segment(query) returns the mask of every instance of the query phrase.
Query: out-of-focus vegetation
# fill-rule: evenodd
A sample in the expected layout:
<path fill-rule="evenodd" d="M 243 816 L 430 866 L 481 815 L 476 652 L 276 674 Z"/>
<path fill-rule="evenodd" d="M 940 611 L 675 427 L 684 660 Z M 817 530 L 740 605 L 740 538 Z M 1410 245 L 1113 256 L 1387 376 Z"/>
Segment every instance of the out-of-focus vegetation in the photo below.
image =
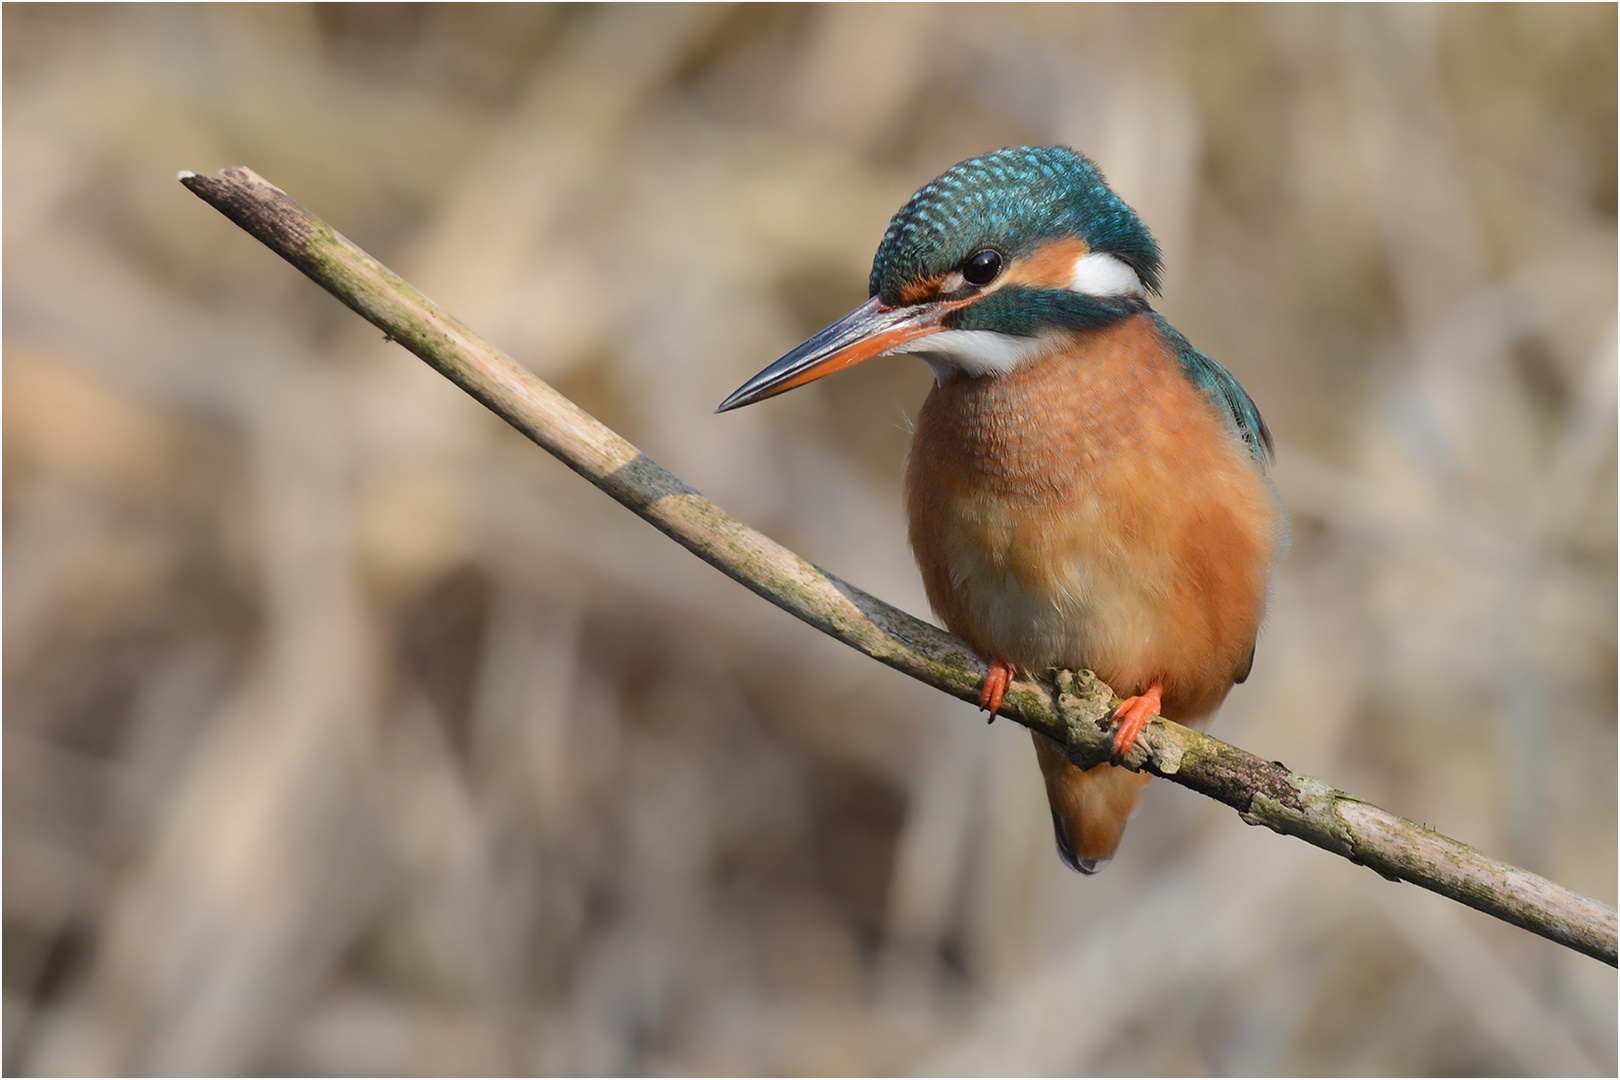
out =
<path fill-rule="evenodd" d="M 175 170 L 251 165 L 698 487 L 826 567 L 916 612 L 926 608 L 903 538 L 898 487 L 908 419 L 929 384 L 923 364 L 885 360 L 734 416 L 709 411 L 746 376 L 864 297 L 867 264 L 888 217 L 916 187 L 958 159 L 1004 144 L 1064 141 L 1092 155 L 1159 236 L 1169 265 L 1162 311 L 1243 379 L 1271 422 L 1296 533 L 1253 675 L 1216 719 L 1215 732 L 1613 904 L 1616 885 L 1616 10 L 1611 6 L 1286 7 L 6 6 L 4 13 L 4 1067 L 11 1073 L 1614 1073 L 1616 977 L 1596 962 L 1236 820 L 1229 810 L 1156 784 L 1109 870 L 1088 880 L 1060 867 L 1027 737 L 838 648 L 690 558 L 508 430 L 180 188 Z"/>

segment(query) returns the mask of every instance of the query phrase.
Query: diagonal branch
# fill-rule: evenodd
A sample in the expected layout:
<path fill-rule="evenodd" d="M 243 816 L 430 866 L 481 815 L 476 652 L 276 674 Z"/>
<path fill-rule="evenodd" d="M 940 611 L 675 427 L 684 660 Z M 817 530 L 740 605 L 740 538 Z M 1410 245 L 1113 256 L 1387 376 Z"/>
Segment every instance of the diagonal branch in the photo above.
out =
<path fill-rule="evenodd" d="M 868 656 L 963 700 L 977 702 L 986 667 L 960 640 L 821 570 L 722 510 L 521 366 L 486 342 L 278 189 L 246 168 L 229 168 L 215 178 L 181 172 L 181 183 L 575 471 L 706 562 L 784 610 Z M 1124 763 L 1200 792 L 1237 810 L 1244 821 L 1290 834 L 1397 880 L 1406 880 L 1616 966 L 1616 911 L 1331 787 L 1192 729 L 1162 719 L 1149 725 Z M 1109 759 L 1109 715 L 1118 698 L 1089 672 L 1059 672 L 1050 684 L 1021 680 L 1009 687 L 1002 714 L 1055 740 L 1072 762 L 1087 767 Z"/>

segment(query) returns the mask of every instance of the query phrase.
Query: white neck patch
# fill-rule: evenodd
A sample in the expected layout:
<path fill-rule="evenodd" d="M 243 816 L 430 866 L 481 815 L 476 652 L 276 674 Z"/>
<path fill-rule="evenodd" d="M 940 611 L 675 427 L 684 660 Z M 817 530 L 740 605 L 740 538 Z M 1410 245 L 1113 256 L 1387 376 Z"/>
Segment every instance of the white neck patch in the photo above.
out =
<path fill-rule="evenodd" d="M 1006 373 L 1045 350 L 1050 343 L 1039 337 L 1018 337 L 990 331 L 945 330 L 926 335 L 902 346 L 892 352 L 915 355 L 927 362 L 934 371 L 937 382 L 942 383 L 957 375 L 975 376 Z"/>
<path fill-rule="evenodd" d="M 1074 265 L 1070 291 L 1086 295 L 1102 297 L 1132 294 L 1143 295 L 1143 287 L 1135 271 L 1127 264 L 1109 253 L 1092 252 L 1078 258 Z"/>

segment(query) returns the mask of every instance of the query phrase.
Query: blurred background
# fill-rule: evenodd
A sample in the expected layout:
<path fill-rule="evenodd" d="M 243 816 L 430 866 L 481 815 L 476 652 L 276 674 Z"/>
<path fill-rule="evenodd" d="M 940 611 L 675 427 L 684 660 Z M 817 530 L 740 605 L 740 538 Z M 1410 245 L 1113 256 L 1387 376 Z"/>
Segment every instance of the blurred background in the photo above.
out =
<path fill-rule="evenodd" d="M 827 641 L 696 561 L 508 429 L 176 184 L 176 170 L 252 166 L 702 491 L 828 569 L 916 613 L 927 609 L 904 539 L 899 487 L 908 422 L 930 384 L 925 365 L 899 357 L 724 418 L 710 410 L 743 379 L 864 297 L 869 261 L 888 218 L 915 188 L 957 160 L 1005 144 L 1067 142 L 1092 156 L 1159 237 L 1168 268 L 1161 311 L 1243 380 L 1270 422 L 1296 534 L 1252 675 L 1214 722 L 1217 734 L 1612 904 L 1616 898 L 1616 10 L 1613 6 L 1111 7 L 5 6 L 4 34 L 4 1071 L 9 1073 L 1614 1074 L 1617 996 L 1613 969 L 1240 820 L 1165 782 L 1152 787 L 1113 866 L 1087 880 L 1059 865 L 1028 737 Z"/>

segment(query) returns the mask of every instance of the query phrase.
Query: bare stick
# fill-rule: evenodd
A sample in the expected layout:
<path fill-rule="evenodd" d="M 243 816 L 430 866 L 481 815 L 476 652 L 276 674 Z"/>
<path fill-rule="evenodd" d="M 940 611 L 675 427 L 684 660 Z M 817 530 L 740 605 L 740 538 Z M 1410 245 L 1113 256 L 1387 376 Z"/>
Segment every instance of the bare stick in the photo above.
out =
<path fill-rule="evenodd" d="M 977 702 L 986 667 L 960 640 L 830 575 L 728 514 L 450 316 L 267 181 L 245 168 L 231 168 L 212 178 L 182 172 L 181 183 L 560 460 L 710 565 L 819 630 L 908 675 L 966 701 Z M 1297 837 L 1395 879 L 1407 880 L 1615 966 L 1616 911 L 1303 775 L 1171 721 L 1155 720 L 1123 763 L 1193 789 L 1234 808 L 1244 821 Z M 1051 684 L 1020 680 L 1009 686 L 1002 714 L 1055 740 L 1070 760 L 1085 768 L 1109 759 L 1114 692 L 1088 672 L 1055 672 Z"/>

